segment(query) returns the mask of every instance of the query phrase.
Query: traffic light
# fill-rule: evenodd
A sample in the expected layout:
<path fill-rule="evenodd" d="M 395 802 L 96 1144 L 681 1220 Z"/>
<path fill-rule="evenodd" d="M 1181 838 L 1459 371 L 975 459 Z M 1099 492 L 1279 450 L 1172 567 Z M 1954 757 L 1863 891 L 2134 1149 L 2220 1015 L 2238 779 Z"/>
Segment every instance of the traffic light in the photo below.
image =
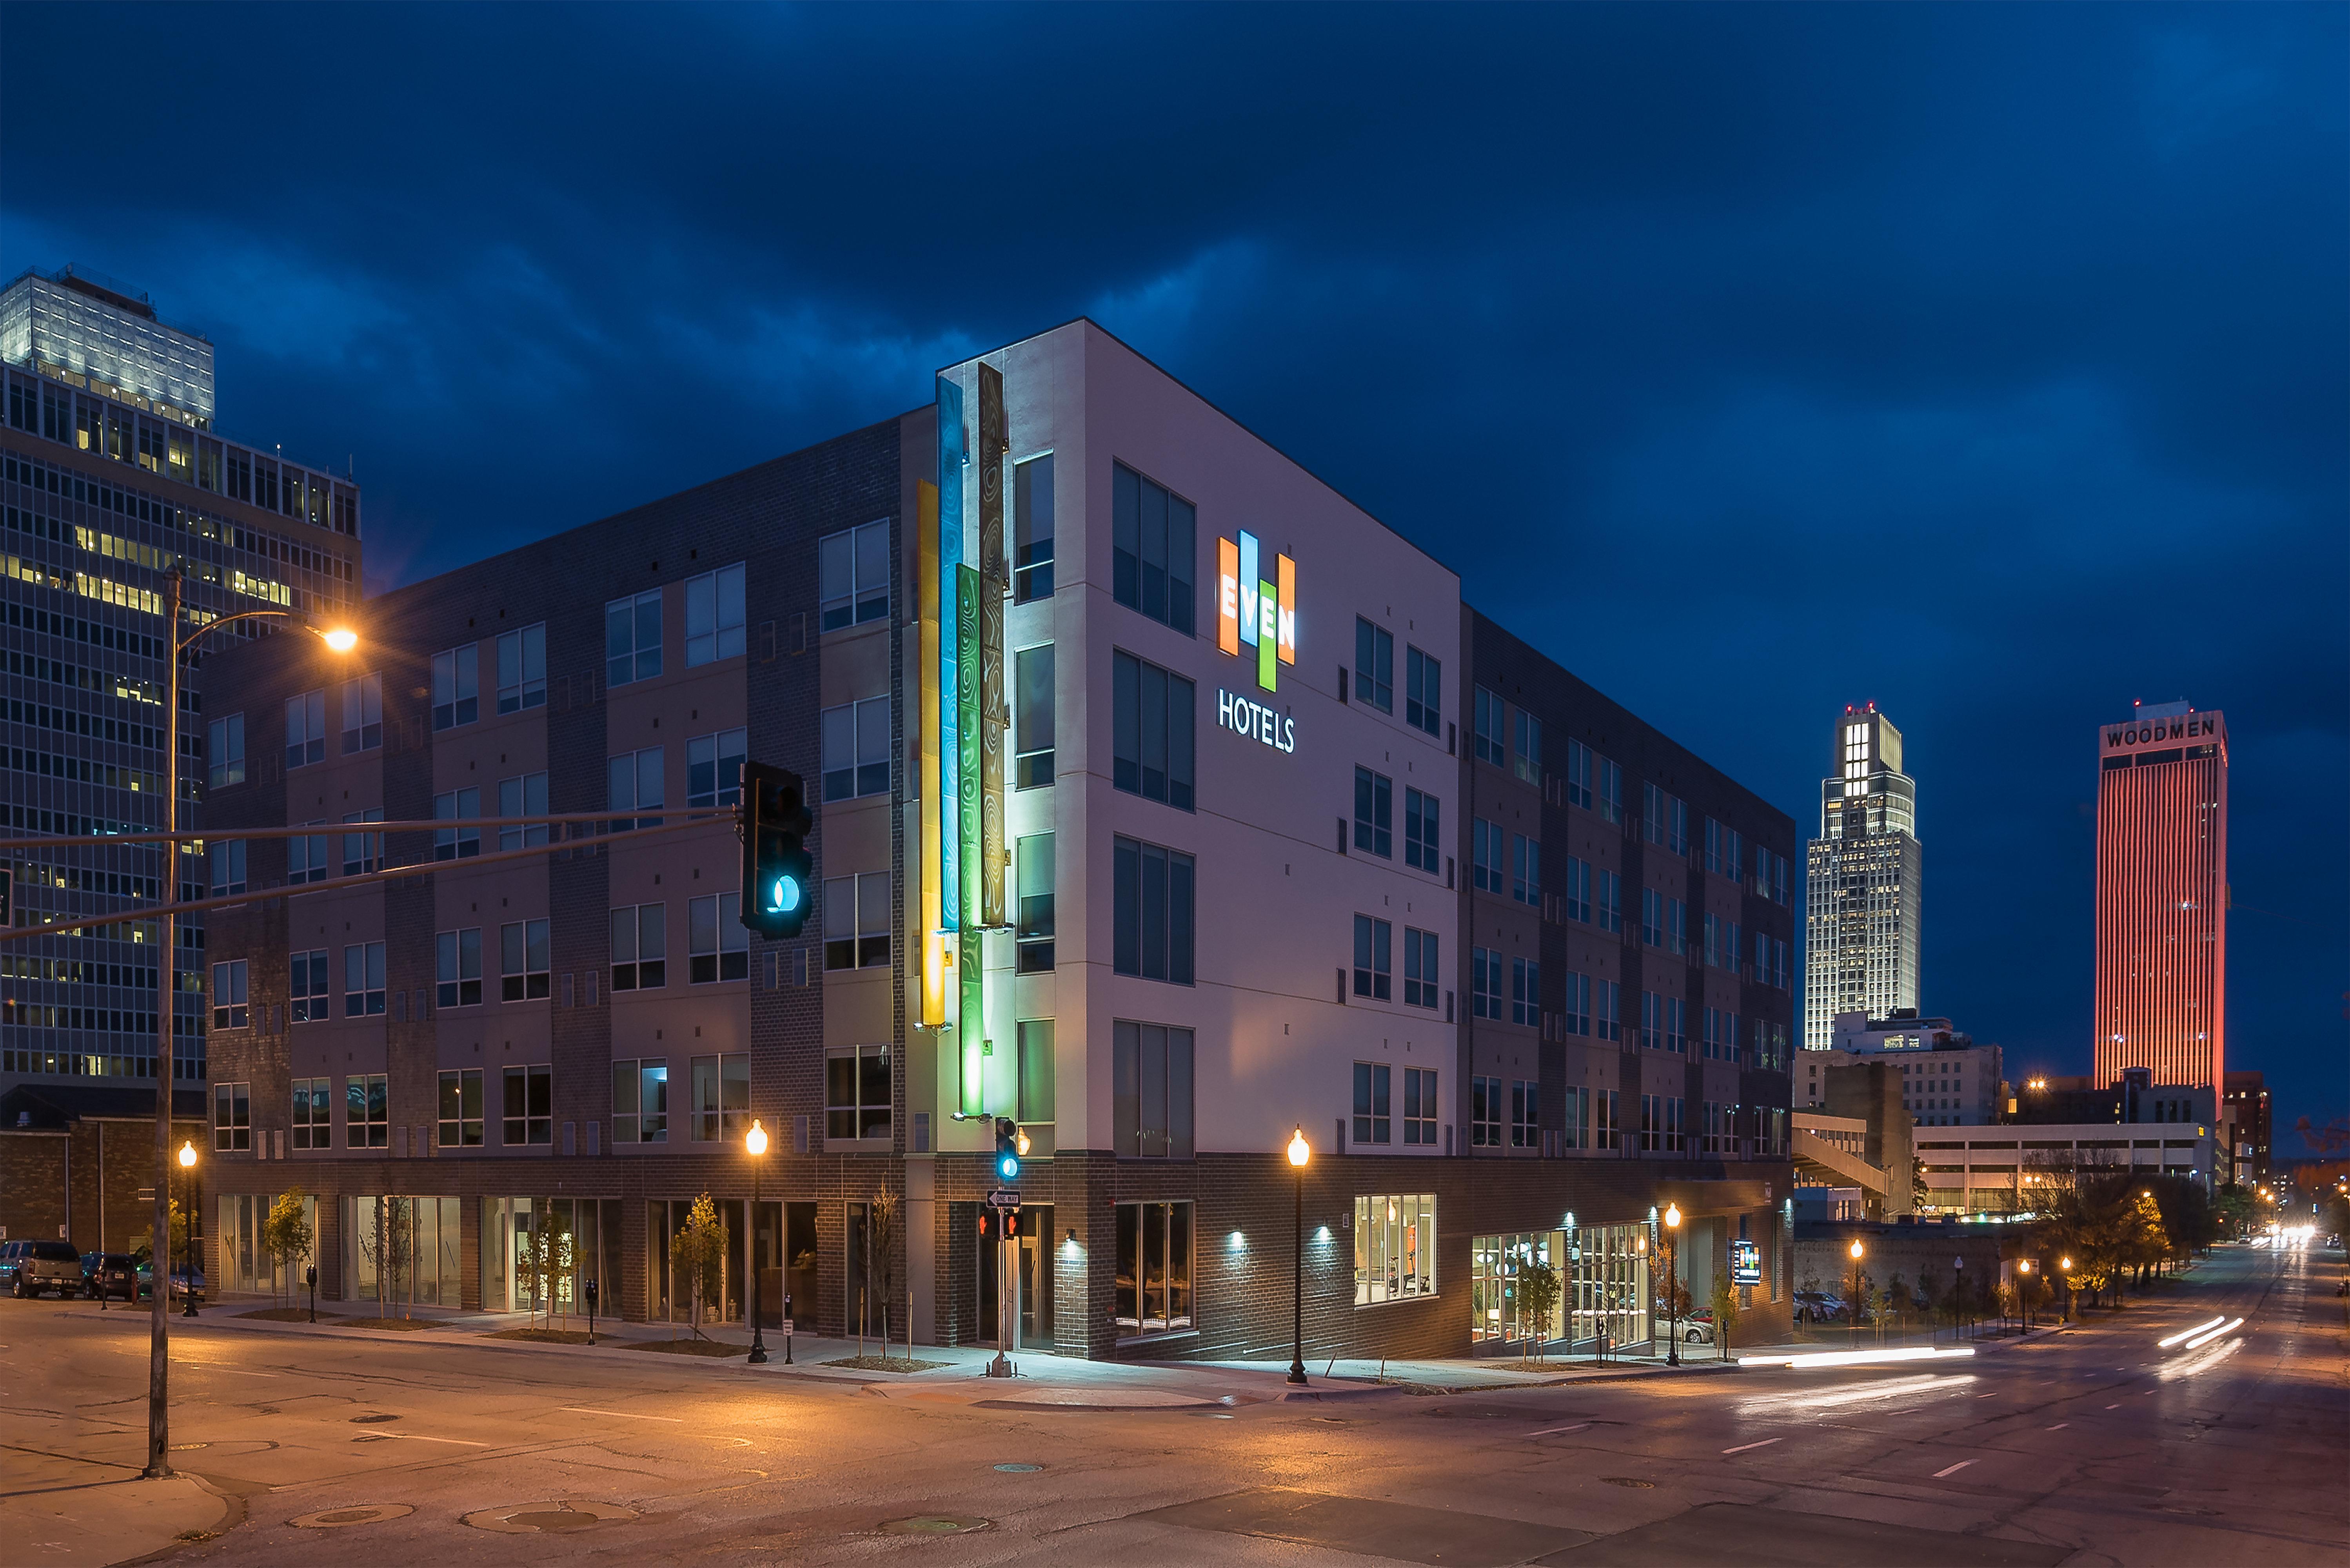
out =
<path fill-rule="evenodd" d="M 995 1122 L 996 1157 L 995 1170 L 1000 1181 L 1007 1183 L 1017 1181 L 1020 1172 L 1021 1137 L 1015 1123 L 1009 1117 L 997 1117 Z"/>
<path fill-rule="evenodd" d="M 812 826 L 801 776 L 787 770 L 761 763 L 743 763 L 742 817 L 743 852 L 740 917 L 745 928 L 773 940 L 798 936 L 807 915 L 813 866 L 802 840 Z"/>

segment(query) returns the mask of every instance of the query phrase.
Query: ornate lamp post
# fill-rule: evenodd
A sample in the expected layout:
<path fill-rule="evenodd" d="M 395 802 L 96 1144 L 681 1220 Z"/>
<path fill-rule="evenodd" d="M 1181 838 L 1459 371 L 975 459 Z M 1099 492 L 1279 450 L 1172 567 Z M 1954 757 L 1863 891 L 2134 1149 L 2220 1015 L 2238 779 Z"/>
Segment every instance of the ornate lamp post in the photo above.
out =
<path fill-rule="evenodd" d="M 182 1255 L 183 1275 L 183 1315 L 190 1317 L 198 1315 L 194 1299 L 192 1261 L 192 1246 L 195 1210 L 193 1169 L 197 1157 L 191 1141 L 184 1141 L 177 1158 L 184 1176 L 183 1188 L 187 1200 L 185 1208 Z"/>
<path fill-rule="evenodd" d="M 1663 1218 L 1668 1248 L 1665 1272 L 1665 1283 L 1669 1303 L 1669 1343 L 1668 1366 L 1680 1366 L 1679 1355 L 1679 1334 L 1678 1324 L 1679 1288 L 1677 1276 L 1678 1247 L 1678 1232 L 1682 1217 L 1676 1204 L 1669 1204 Z"/>
<path fill-rule="evenodd" d="M 752 1284 L 752 1313 L 754 1323 L 754 1340 L 747 1362 L 753 1365 L 765 1364 L 769 1359 L 763 1339 L 763 1319 L 760 1303 L 760 1276 L 763 1272 L 757 1258 L 758 1235 L 761 1203 L 760 1193 L 760 1177 L 769 1139 L 755 1117 L 745 1137 L 744 1147 L 751 1164 L 754 1177 L 754 1194 L 749 1231 L 748 1250 Z"/>
<path fill-rule="evenodd" d="M 1861 1283 L 1860 1263 L 1864 1256 L 1864 1244 L 1856 1238 L 1850 1243 L 1849 1255 L 1853 1262 L 1853 1295 L 1848 1306 L 1848 1323 L 1852 1342 L 1856 1345 L 1857 1338 L 1858 1313 L 1860 1309 Z"/>
<path fill-rule="evenodd" d="M 2028 1258 L 2018 1259 L 2019 1286 L 2017 1293 L 2021 1308 L 2021 1324 L 2020 1334 L 2028 1334 L 2031 1326 L 2032 1308 L 2032 1261 Z"/>
<path fill-rule="evenodd" d="M 1303 1137 L 1302 1126 L 1296 1127 L 1285 1151 L 1294 1174 L 1295 1229 L 1293 1324 L 1293 1360 L 1285 1380 L 1291 1385 L 1303 1386 L 1308 1382 L 1302 1357 L 1303 1220 L 1302 1213 L 1303 1177 L 1311 1156 L 1310 1146 Z"/>

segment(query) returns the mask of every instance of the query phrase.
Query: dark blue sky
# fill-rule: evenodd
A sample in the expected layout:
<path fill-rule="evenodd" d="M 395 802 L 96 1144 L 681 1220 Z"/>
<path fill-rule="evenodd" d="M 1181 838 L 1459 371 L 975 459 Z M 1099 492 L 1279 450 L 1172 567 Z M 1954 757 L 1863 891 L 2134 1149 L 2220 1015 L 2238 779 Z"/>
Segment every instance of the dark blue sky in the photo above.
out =
<path fill-rule="evenodd" d="M 2345 1115 L 2350 815 L 2345 306 L 2350 183 L 2343 6 L 1233 8 L 41 8 L 0 12 L 0 266 L 80 263 L 133 281 L 217 344 L 224 429 L 360 473 L 373 587 L 410 581 L 924 401 L 933 367 L 1087 312 L 1461 571 L 1471 599 L 1792 812 L 1808 833 L 1841 705 L 1873 698 L 1907 731 L 1926 847 L 1925 1004 L 2008 1046 L 2014 1069 L 2087 1070 L 2095 729 L 2140 697 L 2224 708 L 2233 734 L 2230 1064 L 2264 1067 L 2279 1092 L 2279 1155 L 2301 1152 L 2291 1121 Z"/>

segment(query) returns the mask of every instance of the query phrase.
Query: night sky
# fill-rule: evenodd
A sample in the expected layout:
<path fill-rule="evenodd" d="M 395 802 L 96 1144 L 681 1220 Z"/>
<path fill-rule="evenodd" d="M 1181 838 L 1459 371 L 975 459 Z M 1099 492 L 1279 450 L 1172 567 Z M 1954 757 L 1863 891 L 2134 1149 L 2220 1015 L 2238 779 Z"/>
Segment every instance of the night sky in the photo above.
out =
<path fill-rule="evenodd" d="M 2350 812 L 2345 312 L 2350 197 L 2344 6 L 1289 8 L 47 8 L 0 11 L 0 267 L 78 264 L 129 280 L 217 345 L 222 430 L 359 474 L 372 589 L 411 581 L 926 402 L 935 367 L 1088 314 L 1460 572 L 1471 601 L 1791 813 L 1808 836 L 1842 705 L 1874 699 L 1906 732 L 1926 854 L 1925 1007 L 2008 1047 L 2011 1074 L 2088 1070 L 2095 728 L 2142 697 L 2225 709 L 2232 734 L 2230 1063 L 2270 1074 L 2282 1158 L 2304 1152 L 2293 1121 L 2345 1116 Z"/>

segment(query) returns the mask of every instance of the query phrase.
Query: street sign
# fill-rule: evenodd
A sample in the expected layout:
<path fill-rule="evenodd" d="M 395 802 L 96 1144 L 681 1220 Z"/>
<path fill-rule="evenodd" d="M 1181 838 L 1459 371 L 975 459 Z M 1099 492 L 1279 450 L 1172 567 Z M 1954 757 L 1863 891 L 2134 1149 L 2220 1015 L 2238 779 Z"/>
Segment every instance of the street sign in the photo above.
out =
<path fill-rule="evenodd" d="M 788 1318 L 781 1319 L 780 1326 L 783 1336 L 788 1338 L 792 1336 L 794 1332 L 794 1320 Z"/>
<path fill-rule="evenodd" d="M 1000 1189 L 989 1192 L 987 1202 L 990 1207 L 1001 1210 L 1018 1210 L 1022 1205 L 1022 1195 L 1016 1189 Z"/>

